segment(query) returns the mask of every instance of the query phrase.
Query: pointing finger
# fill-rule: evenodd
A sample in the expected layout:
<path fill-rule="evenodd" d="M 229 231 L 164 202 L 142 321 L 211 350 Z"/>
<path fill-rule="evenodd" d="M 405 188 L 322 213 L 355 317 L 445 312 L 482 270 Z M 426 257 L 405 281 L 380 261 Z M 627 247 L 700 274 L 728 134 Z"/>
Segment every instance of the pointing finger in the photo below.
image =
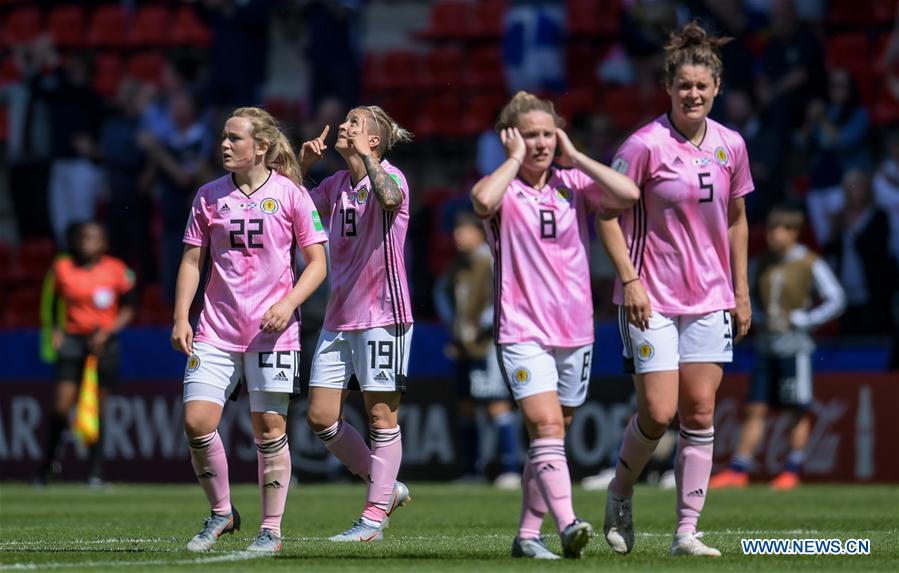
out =
<path fill-rule="evenodd" d="M 320 142 L 324 142 L 325 138 L 326 138 L 328 133 L 329 133 L 330 126 L 326 125 L 323 130 L 319 137 L 317 138 Z"/>

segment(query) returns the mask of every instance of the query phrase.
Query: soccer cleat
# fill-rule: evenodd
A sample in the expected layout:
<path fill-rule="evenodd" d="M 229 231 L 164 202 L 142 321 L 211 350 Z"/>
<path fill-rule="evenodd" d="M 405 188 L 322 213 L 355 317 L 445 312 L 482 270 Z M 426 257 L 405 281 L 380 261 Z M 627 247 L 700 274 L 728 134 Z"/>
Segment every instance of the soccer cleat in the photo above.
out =
<path fill-rule="evenodd" d="M 543 560 L 560 560 L 560 556 L 550 551 L 546 546 L 542 537 L 530 538 L 524 538 L 516 537 L 513 542 L 511 554 L 512 558 L 523 558 L 521 557 Z"/>
<path fill-rule="evenodd" d="M 593 529 L 590 523 L 577 519 L 564 529 L 560 536 L 561 543 L 564 557 L 570 559 L 578 559 L 582 557 L 587 544 L 594 535 Z"/>
<path fill-rule="evenodd" d="M 213 513 L 204 520 L 204 528 L 187 543 L 187 550 L 194 552 L 202 552 L 209 551 L 214 545 L 219 537 L 226 533 L 232 533 L 240 529 L 241 520 L 240 515 L 233 505 L 231 509 L 231 514 L 227 515 L 218 515 Z"/>
<path fill-rule="evenodd" d="M 580 483 L 584 490 L 591 491 L 603 490 L 607 489 L 609 484 L 614 478 L 616 473 L 614 467 L 600 471 L 598 474 L 586 477 Z"/>
<path fill-rule="evenodd" d="M 518 490 L 521 486 L 521 475 L 515 472 L 505 472 L 497 476 L 494 481 L 494 485 L 497 489 L 504 490 Z"/>
<path fill-rule="evenodd" d="M 382 524 L 362 517 L 356 521 L 352 527 L 340 534 L 330 537 L 329 540 L 333 542 L 362 542 L 379 541 L 383 539 L 383 529 Z"/>
<path fill-rule="evenodd" d="M 251 544 L 247 547 L 247 551 L 262 554 L 275 554 L 279 553 L 282 547 L 281 538 L 267 528 L 263 528 L 254 538 Z"/>
<path fill-rule="evenodd" d="M 769 484 L 769 488 L 776 490 L 788 490 L 793 489 L 800 485 L 800 479 L 797 473 L 788 471 L 784 471 L 774 478 Z"/>
<path fill-rule="evenodd" d="M 709 484 L 709 489 L 717 489 L 734 487 L 737 488 L 744 488 L 748 486 L 749 480 L 748 473 L 735 471 L 730 468 L 711 477 Z"/>
<path fill-rule="evenodd" d="M 615 551 L 622 554 L 627 554 L 632 551 L 635 540 L 632 519 L 632 499 L 628 497 L 618 497 L 610 491 L 607 498 L 604 521 L 604 533 L 608 544 Z"/>
<path fill-rule="evenodd" d="M 388 504 L 389 509 L 387 513 L 388 518 L 398 507 L 403 507 L 409 504 L 412 500 L 408 487 L 404 484 L 402 482 L 396 481 Z"/>
<path fill-rule="evenodd" d="M 706 545 L 699 539 L 704 535 L 700 532 L 689 532 L 685 533 L 675 534 L 669 553 L 673 556 L 678 555 L 704 556 L 717 557 L 722 556 L 719 550 Z"/>

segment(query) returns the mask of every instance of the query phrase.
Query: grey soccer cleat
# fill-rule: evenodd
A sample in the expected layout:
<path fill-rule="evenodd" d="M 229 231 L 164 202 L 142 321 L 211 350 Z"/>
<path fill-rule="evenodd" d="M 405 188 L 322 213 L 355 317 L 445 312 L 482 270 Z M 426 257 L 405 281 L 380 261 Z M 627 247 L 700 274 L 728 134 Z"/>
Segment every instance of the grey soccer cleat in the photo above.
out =
<path fill-rule="evenodd" d="M 511 554 L 512 558 L 527 558 L 543 560 L 560 560 L 560 556 L 550 551 L 546 546 L 542 537 L 530 538 L 524 538 L 516 537 L 513 542 Z"/>
<path fill-rule="evenodd" d="M 619 497 L 609 491 L 605 510 L 604 527 L 605 537 L 610 547 L 615 551 L 622 554 L 627 554 L 632 551 L 635 541 L 632 519 L 632 499 L 628 497 Z"/>
<path fill-rule="evenodd" d="M 247 547 L 246 551 L 263 554 L 275 554 L 279 553 L 282 547 L 281 538 L 267 528 L 263 528 L 254 538 L 251 544 Z"/>
<path fill-rule="evenodd" d="M 328 541 L 337 542 L 362 542 L 379 541 L 383 539 L 383 525 L 363 517 L 359 518 L 352 527 L 340 534 L 330 537 Z"/>
<path fill-rule="evenodd" d="M 240 529 L 241 520 L 239 512 L 232 506 L 230 515 L 218 515 L 213 513 L 208 517 L 204 519 L 204 528 L 187 543 L 187 550 L 194 552 L 203 552 L 208 551 L 213 547 L 220 536 L 226 533 L 232 533 Z"/>
<path fill-rule="evenodd" d="M 585 548 L 587 544 L 594 535 L 593 529 L 590 523 L 577 519 L 566 527 L 560 535 L 560 538 L 563 551 L 563 557 L 571 559 L 578 559 L 582 557 Z"/>
<path fill-rule="evenodd" d="M 389 528 L 389 518 L 396 509 L 408 505 L 412 500 L 408 487 L 402 482 L 396 481 L 390 498 L 388 502 L 388 510 L 384 519 L 381 524 L 382 530 Z"/>
<path fill-rule="evenodd" d="M 681 555 L 721 557 L 721 553 L 718 549 L 707 546 L 699 539 L 704 535 L 700 532 L 686 532 L 688 533 L 675 534 L 670 550 L 670 556 Z"/>

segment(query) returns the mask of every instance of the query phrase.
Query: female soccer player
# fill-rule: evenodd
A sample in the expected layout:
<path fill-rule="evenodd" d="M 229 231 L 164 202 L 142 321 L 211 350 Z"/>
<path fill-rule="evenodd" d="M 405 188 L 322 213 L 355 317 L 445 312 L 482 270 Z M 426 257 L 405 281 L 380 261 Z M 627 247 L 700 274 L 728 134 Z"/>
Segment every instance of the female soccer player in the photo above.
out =
<path fill-rule="evenodd" d="M 309 193 L 324 216 L 330 217 L 331 294 L 310 374 L 310 390 L 307 417 L 311 427 L 340 462 L 368 483 L 367 501 L 360 518 L 347 531 L 329 538 L 335 542 L 374 541 L 383 539 L 383 530 L 393 509 L 410 501 L 408 489 L 396 480 L 402 457 L 401 433 L 397 417 L 401 394 L 405 391 L 413 320 L 404 264 L 404 244 L 409 221 L 409 190 L 404 174 L 383 157 L 398 142 L 410 140 L 412 136 L 376 105 L 353 108 L 339 127 L 335 148 L 348 166 L 323 181 Z M 368 415 L 371 450 L 356 429 L 342 420 L 342 405 L 348 389 L 361 389 Z M 329 127 L 325 127 L 320 137 L 302 144 L 300 162 L 305 173 L 322 156 Z"/>
<path fill-rule="evenodd" d="M 559 559 L 541 542 L 540 527 L 547 508 L 556 521 L 565 557 L 579 558 L 593 533 L 591 525 L 576 518 L 572 505 L 570 477 L 564 447 L 564 435 L 575 408 L 586 400 L 594 335 L 593 312 L 587 254 L 587 210 L 624 209 L 635 203 L 640 192 L 631 180 L 577 151 L 563 130 L 564 122 L 555 112 L 553 103 L 519 91 L 501 111 L 497 126 L 508 159 L 474 186 L 471 193 L 475 211 L 486 221 L 495 263 L 495 333 L 500 367 L 525 420 L 531 444 L 522 477 L 523 501 L 519 532 L 513 543 L 512 556 L 545 559 Z M 556 155 L 561 163 L 574 167 L 564 170 L 552 164 Z"/>
<path fill-rule="evenodd" d="M 88 483 L 93 486 L 102 486 L 103 444 L 102 414 L 109 390 L 117 384 L 120 351 L 117 334 L 130 323 L 134 316 L 134 276 L 122 260 L 105 255 L 108 245 L 103 227 L 94 222 L 72 224 L 67 232 L 70 255 L 57 258 L 52 267 L 52 308 L 61 303 L 65 309 L 62 329 L 53 329 L 53 345 L 57 353 L 56 367 L 55 408 L 50 418 L 49 429 L 44 462 L 34 479 L 35 485 L 45 485 L 53 472 L 58 446 L 62 433 L 69 424 L 68 417 L 78 397 L 79 385 L 88 355 L 96 355 L 99 391 L 100 435 L 98 441 L 90 447 Z"/>
<path fill-rule="evenodd" d="M 631 552 L 634 542 L 631 499 L 634 484 L 676 412 L 680 420 L 680 434 L 675 468 L 678 522 L 670 554 L 719 556 L 721 552 L 702 543 L 696 527 L 708 488 L 714 441 L 713 418 L 716 392 L 723 376 L 722 363 L 732 361 L 732 344 L 747 333 L 751 319 L 747 273 L 747 224 L 743 197 L 753 190 L 745 144 L 739 135 L 707 117 L 720 86 L 722 65 L 716 48 L 727 40 L 711 37 L 697 23 L 691 23 L 672 35 L 666 49 L 666 82 L 672 110 L 637 131 L 622 144 L 612 166 L 633 179 L 642 190 L 639 203 L 621 216 L 621 227 L 613 217 L 600 223 L 600 234 L 619 273 L 613 301 L 619 304 L 624 353 L 635 374 L 638 410 L 625 430 L 614 480 L 610 483 L 603 526 L 608 544 L 619 553 Z"/>
<path fill-rule="evenodd" d="M 260 531 L 247 550 L 263 553 L 277 553 L 282 548 L 280 527 L 292 470 L 286 432 L 286 416 L 299 358 L 299 306 L 326 277 L 325 234 L 312 201 L 300 182 L 300 170 L 290 144 L 268 112 L 247 106 L 234 111 L 225 124 L 221 144 L 223 166 L 230 174 L 201 187 L 196 194 L 184 238 L 186 244 L 178 275 L 172 345 L 189 356 L 184 381 L 184 420 L 193 467 L 212 508 L 201 532 L 187 544 L 190 551 L 209 551 L 220 535 L 240 529 L 240 517 L 230 500 L 227 458 L 217 429 L 226 400 L 237 393 L 240 380 L 246 381 L 256 443 L 262 519 Z M 212 260 L 196 337 L 188 320 L 189 307 L 199 283 L 201 264 L 207 252 Z M 294 243 L 300 248 L 307 265 L 298 280 L 294 280 Z"/>

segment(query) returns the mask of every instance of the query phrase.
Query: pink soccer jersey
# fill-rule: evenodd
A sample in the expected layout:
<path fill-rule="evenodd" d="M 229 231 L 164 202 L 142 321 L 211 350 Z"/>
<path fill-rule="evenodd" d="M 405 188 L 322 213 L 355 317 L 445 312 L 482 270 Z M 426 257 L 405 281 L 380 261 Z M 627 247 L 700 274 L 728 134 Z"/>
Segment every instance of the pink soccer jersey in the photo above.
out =
<path fill-rule="evenodd" d="M 600 209 L 601 187 L 579 169 L 553 169 L 545 186 L 537 191 L 517 177 L 510 183 L 497 212 L 486 220 L 488 240 L 495 259 L 495 335 L 499 344 L 535 342 L 545 347 L 572 348 L 592 343 L 594 339 L 593 309 L 588 259 L 587 211 Z"/>
<path fill-rule="evenodd" d="M 353 185 L 349 170 L 342 170 L 327 178 L 309 193 L 323 216 L 330 218 L 331 291 L 323 327 L 330 331 L 346 331 L 413 323 L 404 259 L 404 249 L 409 220 L 409 191 L 405 176 L 385 159 L 381 165 L 399 186 L 404 196 L 400 208 L 390 212 L 381 207 L 373 193 L 367 176 Z"/>
<path fill-rule="evenodd" d="M 698 315 L 734 307 L 727 215 L 729 201 L 746 195 L 754 190 L 745 143 L 739 134 L 710 119 L 706 120 L 706 135 L 699 146 L 692 144 L 672 126 L 667 116 L 663 115 L 630 136 L 618 151 L 611 167 L 630 176 L 641 189 L 641 198 L 633 208 L 623 213 L 620 219 L 632 261 L 644 285 L 654 310 L 671 315 Z M 614 303 L 622 304 L 622 290 L 619 279 L 615 286 Z"/>
<path fill-rule="evenodd" d="M 328 240 L 317 212 L 307 192 L 273 170 L 267 181 L 248 196 L 238 189 L 230 174 L 201 187 L 195 197 L 183 241 L 191 245 L 209 247 L 211 267 L 204 295 L 204 306 L 196 331 L 195 340 L 205 342 L 225 351 L 280 351 L 299 350 L 299 311 L 295 313 L 286 329 L 276 333 L 265 333 L 260 328 L 261 318 L 268 309 L 287 294 L 295 286 L 294 259 L 295 246 L 303 247 Z"/>

